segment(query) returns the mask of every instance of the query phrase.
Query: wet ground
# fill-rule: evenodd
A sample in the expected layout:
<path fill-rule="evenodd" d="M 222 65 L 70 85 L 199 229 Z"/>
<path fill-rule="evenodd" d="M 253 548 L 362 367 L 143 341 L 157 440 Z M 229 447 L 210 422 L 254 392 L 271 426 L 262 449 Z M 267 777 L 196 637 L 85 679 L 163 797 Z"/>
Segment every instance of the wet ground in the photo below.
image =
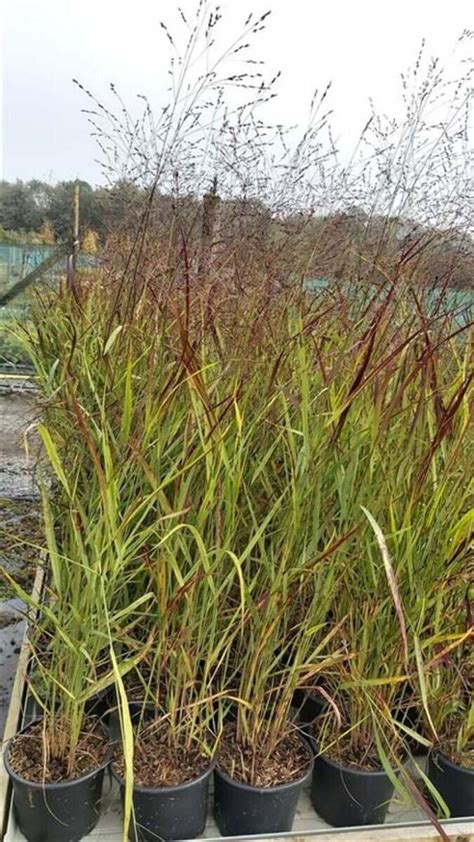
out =
<path fill-rule="evenodd" d="M 38 545 L 41 541 L 38 493 L 35 485 L 34 474 L 37 445 L 31 429 L 35 415 L 33 395 L 27 384 L 1 380 L 0 375 L 0 569 L 7 570 L 25 589 L 31 589 L 38 552 Z M 14 595 L 4 576 L 0 576 L 0 738 L 3 732 L 20 646 L 24 631 L 23 605 Z"/>
<path fill-rule="evenodd" d="M 27 433 L 34 420 L 34 405 L 31 393 L 27 392 L 24 383 L 16 389 L 7 381 L 1 381 L 0 375 L 0 499 L 5 498 L 17 500 L 26 499 L 36 496 L 36 491 L 33 476 L 33 469 L 34 454 L 27 451 L 33 450 L 32 435 Z"/>

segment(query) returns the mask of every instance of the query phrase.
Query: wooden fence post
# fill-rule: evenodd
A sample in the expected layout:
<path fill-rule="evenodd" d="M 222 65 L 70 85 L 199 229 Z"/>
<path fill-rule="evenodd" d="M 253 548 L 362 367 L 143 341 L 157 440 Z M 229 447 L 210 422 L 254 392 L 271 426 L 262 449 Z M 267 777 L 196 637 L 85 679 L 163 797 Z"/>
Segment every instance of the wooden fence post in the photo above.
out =
<path fill-rule="evenodd" d="M 220 198 L 217 193 L 217 180 L 215 177 L 211 191 L 203 196 L 202 205 L 202 218 L 201 237 L 200 252 L 198 268 L 198 278 L 203 281 L 210 268 L 213 243 L 213 239 L 217 213 Z"/>

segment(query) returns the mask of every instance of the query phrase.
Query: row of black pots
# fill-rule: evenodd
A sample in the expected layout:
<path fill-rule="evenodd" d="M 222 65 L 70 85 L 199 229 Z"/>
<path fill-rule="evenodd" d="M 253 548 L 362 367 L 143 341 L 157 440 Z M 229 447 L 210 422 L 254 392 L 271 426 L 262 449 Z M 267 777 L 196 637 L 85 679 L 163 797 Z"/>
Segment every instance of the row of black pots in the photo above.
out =
<path fill-rule="evenodd" d="M 301 790 L 312 774 L 313 758 L 308 746 L 308 765 L 305 775 L 297 781 L 270 788 L 253 787 L 232 779 L 213 763 L 198 779 L 173 787 L 152 788 L 133 786 L 133 822 L 129 834 L 130 842 L 154 842 L 158 838 L 165 840 L 192 839 L 202 834 L 206 826 L 209 783 L 214 773 L 215 816 L 221 834 L 227 836 L 291 831 Z M 13 785 L 15 818 L 20 831 L 29 842 L 78 842 L 92 831 L 99 819 L 104 771 L 110 763 L 110 757 L 96 770 L 75 781 L 43 784 L 27 781 L 11 768 L 8 749 L 5 755 L 5 765 Z M 112 765 L 111 772 L 121 787 L 123 795 L 124 786 Z"/>
<path fill-rule="evenodd" d="M 168 840 L 193 838 L 203 833 L 206 821 L 209 783 L 213 773 L 215 782 L 215 816 L 221 835 L 226 836 L 281 833 L 291 831 L 301 790 L 312 774 L 311 799 L 317 813 L 328 823 L 337 827 L 383 824 L 393 792 L 393 784 L 383 771 L 367 771 L 345 767 L 323 756 L 313 759 L 308 748 L 308 766 L 305 775 L 297 781 L 274 787 L 256 788 L 230 778 L 223 770 L 212 766 L 197 779 L 175 787 L 153 789 L 135 786 L 133 794 L 134 822 L 129 838 L 135 842 L 150 842 L 158 837 Z M 110 758 L 100 768 L 78 780 L 56 784 L 32 783 L 21 778 L 11 769 L 7 751 L 4 760 L 14 788 L 14 806 L 18 827 L 29 842 L 77 842 L 90 832 L 98 821 L 103 778 Z M 439 755 L 434 755 L 429 759 L 428 776 L 449 807 L 453 818 L 474 815 L 474 770 L 457 766 Z"/>
<path fill-rule="evenodd" d="M 291 831 L 301 790 L 311 775 L 313 762 L 309 761 L 307 772 L 297 781 L 270 788 L 253 787 L 232 779 L 219 767 L 210 767 L 200 778 L 177 787 L 154 789 L 135 787 L 133 795 L 134 813 L 134 824 L 129 835 L 130 842 L 154 842 L 158 836 L 165 840 L 191 839 L 201 835 L 205 829 L 207 817 L 208 791 L 211 777 L 214 772 L 214 814 L 221 835 L 227 836 L 264 834 Z"/>

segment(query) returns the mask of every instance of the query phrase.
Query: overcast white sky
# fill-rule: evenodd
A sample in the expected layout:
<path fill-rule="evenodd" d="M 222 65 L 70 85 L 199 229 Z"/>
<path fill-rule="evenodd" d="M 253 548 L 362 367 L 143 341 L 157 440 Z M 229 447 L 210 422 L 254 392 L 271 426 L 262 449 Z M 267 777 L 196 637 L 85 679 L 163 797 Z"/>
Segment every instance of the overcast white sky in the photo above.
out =
<path fill-rule="evenodd" d="M 146 93 L 155 106 L 165 103 L 167 53 L 158 22 L 175 18 L 177 4 L 172 0 L 3 0 L 2 60 L 3 64 L 2 131 L 2 174 L 7 179 L 36 177 L 51 180 L 80 177 L 95 183 L 100 180 L 99 168 L 94 162 L 97 151 L 81 108 L 88 107 L 81 92 L 71 83 L 74 76 L 101 97 L 107 97 L 107 83 L 114 81 L 128 103 L 139 92 Z M 414 60 L 422 38 L 426 38 L 428 51 L 454 66 L 453 47 L 463 29 L 474 29 L 474 3 L 465 0 L 398 0 L 389 4 L 378 0 L 222 0 L 221 4 L 226 20 L 220 35 L 231 37 L 250 10 L 264 11 L 272 7 L 274 14 L 255 51 L 268 62 L 270 70 L 281 68 L 283 72 L 277 109 L 274 114 L 281 123 L 305 122 L 309 98 L 315 86 L 333 82 L 331 102 L 337 113 L 336 125 L 342 144 L 352 142 L 368 116 L 368 96 L 372 96 L 383 109 L 390 112 L 398 103 L 400 73 Z M 195 0 L 183 0 L 181 5 L 187 11 L 195 7 Z"/>

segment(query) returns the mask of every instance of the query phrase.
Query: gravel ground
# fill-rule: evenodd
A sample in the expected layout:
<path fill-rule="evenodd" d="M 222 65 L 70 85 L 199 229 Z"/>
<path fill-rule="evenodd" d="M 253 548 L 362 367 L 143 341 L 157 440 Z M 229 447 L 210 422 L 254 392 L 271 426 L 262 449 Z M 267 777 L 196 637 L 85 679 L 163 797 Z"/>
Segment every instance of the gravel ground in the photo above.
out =
<path fill-rule="evenodd" d="M 33 400 L 30 389 L 22 382 L 19 388 L 12 388 L 12 381 L 0 380 L 0 566 L 10 572 L 27 588 L 31 588 L 38 549 L 18 543 L 22 538 L 35 543 L 40 543 L 40 527 L 38 495 L 34 480 L 35 445 L 33 436 L 30 453 L 25 451 L 25 433 L 32 423 L 34 415 Z M 0 578 L 0 736 L 3 732 L 21 642 L 24 631 L 23 606 L 19 600 L 15 599 L 4 582 Z"/>
<path fill-rule="evenodd" d="M 29 499 L 36 496 L 36 491 L 33 479 L 34 454 L 28 454 L 25 450 L 25 433 L 33 420 L 33 405 L 32 396 L 24 391 L 13 391 L 9 393 L 5 391 L 0 391 L 0 499 L 5 498 L 16 500 Z"/>

